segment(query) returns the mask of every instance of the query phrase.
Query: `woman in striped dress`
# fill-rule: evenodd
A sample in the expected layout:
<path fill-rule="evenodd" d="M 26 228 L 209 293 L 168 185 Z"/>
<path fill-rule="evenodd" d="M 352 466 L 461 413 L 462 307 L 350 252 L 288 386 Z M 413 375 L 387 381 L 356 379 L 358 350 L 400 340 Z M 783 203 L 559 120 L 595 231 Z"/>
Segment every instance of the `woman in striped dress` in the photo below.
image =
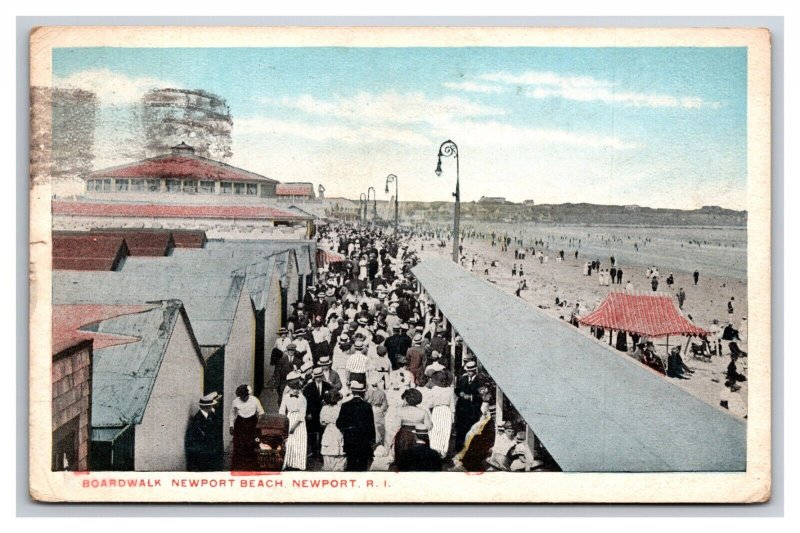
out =
<path fill-rule="evenodd" d="M 284 470 L 305 470 L 307 453 L 307 433 L 305 423 L 307 403 L 299 388 L 300 381 L 292 381 L 288 386 L 279 408 L 279 413 L 288 417 L 289 421 L 289 434 L 286 444 L 286 454 L 284 462 Z"/>
<path fill-rule="evenodd" d="M 456 401 L 453 387 L 451 386 L 448 373 L 440 371 L 435 373 L 430 377 L 434 385 L 425 396 L 426 406 L 431 412 L 432 429 L 430 435 L 430 447 L 438 452 L 443 458 L 447 456 L 455 410 Z"/>

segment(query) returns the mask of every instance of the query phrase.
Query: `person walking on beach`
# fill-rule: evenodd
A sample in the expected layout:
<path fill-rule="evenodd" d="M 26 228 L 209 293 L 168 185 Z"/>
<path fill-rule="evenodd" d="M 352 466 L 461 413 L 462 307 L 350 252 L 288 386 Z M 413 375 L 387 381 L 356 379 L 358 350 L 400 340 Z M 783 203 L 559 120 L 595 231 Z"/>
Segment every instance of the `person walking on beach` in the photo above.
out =
<path fill-rule="evenodd" d="M 512 277 L 516 276 L 517 272 L 517 268 L 515 263 L 512 268 Z"/>
<path fill-rule="evenodd" d="M 697 285 L 699 278 L 699 271 L 695 270 L 693 274 L 694 284 Z"/>
<path fill-rule="evenodd" d="M 683 310 L 683 306 L 686 296 L 685 292 L 683 288 L 680 288 L 678 293 L 677 294 L 677 299 L 679 304 L 679 308 Z"/>
<path fill-rule="evenodd" d="M 651 279 L 651 284 L 652 290 L 653 292 L 657 291 L 659 282 L 658 283 L 658 278 L 655 276 L 654 275 Z"/>
<path fill-rule="evenodd" d="M 731 297 L 730 301 L 727 304 L 727 306 L 728 314 L 731 315 L 734 313 L 734 310 L 732 302 L 734 301 L 734 297 Z"/>

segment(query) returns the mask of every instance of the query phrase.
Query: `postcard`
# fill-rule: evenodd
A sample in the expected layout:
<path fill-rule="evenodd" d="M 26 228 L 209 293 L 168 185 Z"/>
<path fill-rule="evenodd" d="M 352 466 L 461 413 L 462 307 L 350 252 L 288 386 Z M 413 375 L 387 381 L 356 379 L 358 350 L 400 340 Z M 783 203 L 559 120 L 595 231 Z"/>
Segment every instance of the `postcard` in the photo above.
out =
<path fill-rule="evenodd" d="M 770 33 L 758 28 L 320 27 L 40 27 L 31 32 L 30 230 L 30 495 L 42 502 L 395 503 L 452 502 L 754 503 L 769 500 L 771 488 L 770 365 Z"/>

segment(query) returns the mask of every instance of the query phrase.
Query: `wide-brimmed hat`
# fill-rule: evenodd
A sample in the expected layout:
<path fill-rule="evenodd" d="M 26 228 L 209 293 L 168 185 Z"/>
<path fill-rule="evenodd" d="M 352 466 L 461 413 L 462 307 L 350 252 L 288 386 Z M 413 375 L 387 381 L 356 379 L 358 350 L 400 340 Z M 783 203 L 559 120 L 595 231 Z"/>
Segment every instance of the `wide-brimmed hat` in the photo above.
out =
<path fill-rule="evenodd" d="M 289 372 L 286 378 L 286 382 L 298 380 L 302 379 L 301 375 L 296 371 L 292 371 L 290 372 Z"/>
<path fill-rule="evenodd" d="M 343 344 L 349 341 L 349 336 L 346 334 L 341 334 L 338 338 L 338 342 L 341 344 Z"/>
<path fill-rule="evenodd" d="M 418 333 L 414 335 L 413 340 L 414 343 L 417 344 L 421 343 L 423 338 L 421 334 L 419 333 Z"/>
<path fill-rule="evenodd" d="M 403 330 L 407 331 L 409 329 L 409 325 L 406 323 L 401 323 L 400 325 L 400 329 Z"/>
<path fill-rule="evenodd" d="M 477 371 L 478 365 L 477 367 L 477 362 L 473 360 L 469 360 L 471 361 L 466 362 L 463 368 L 467 371 Z"/>
<path fill-rule="evenodd" d="M 303 335 L 306 333 L 306 329 L 304 328 L 299 328 L 294 331 L 295 336 L 296 335 Z"/>
<path fill-rule="evenodd" d="M 354 346 L 357 349 L 362 349 L 364 346 L 364 342 L 360 338 L 355 341 Z"/>
<path fill-rule="evenodd" d="M 216 392 L 212 392 L 207 394 L 201 398 L 198 403 L 200 407 L 213 407 L 217 405 L 221 396 Z"/>
<path fill-rule="evenodd" d="M 313 368 L 312 374 L 314 377 L 321 376 L 324 374 L 324 370 L 321 366 L 317 366 Z"/>
<path fill-rule="evenodd" d="M 364 392 L 365 390 L 365 386 L 362 382 L 357 380 L 353 380 L 352 382 L 351 380 L 349 387 L 352 392 Z"/>
<path fill-rule="evenodd" d="M 289 332 L 287 328 L 282 327 L 278 329 L 277 334 L 281 335 L 290 333 Z"/>
<path fill-rule="evenodd" d="M 360 317 L 357 321 L 359 325 L 367 325 L 369 321 L 368 320 L 368 319 L 364 317 Z"/>
<path fill-rule="evenodd" d="M 310 362 L 306 362 L 300 367 L 300 371 L 302 374 L 306 374 L 313 369 L 313 364 L 309 361 Z"/>
<path fill-rule="evenodd" d="M 295 343 L 291 343 L 286 346 L 286 350 L 289 351 L 294 351 L 297 349 L 297 345 Z"/>
<path fill-rule="evenodd" d="M 327 356 L 323 356 L 319 358 L 318 362 L 318 366 L 320 367 L 324 367 L 331 366 L 332 364 L 331 358 Z"/>

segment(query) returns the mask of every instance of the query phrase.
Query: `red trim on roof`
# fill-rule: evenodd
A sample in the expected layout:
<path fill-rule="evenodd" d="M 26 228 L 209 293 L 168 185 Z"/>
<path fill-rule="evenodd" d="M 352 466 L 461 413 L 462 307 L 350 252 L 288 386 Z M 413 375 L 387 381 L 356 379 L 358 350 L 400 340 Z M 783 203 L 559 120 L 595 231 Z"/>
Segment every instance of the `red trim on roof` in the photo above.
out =
<path fill-rule="evenodd" d="M 52 201 L 52 214 L 56 215 L 147 218 L 155 217 L 168 218 L 199 218 L 238 219 L 280 220 L 306 220 L 310 217 L 271 207 L 263 206 L 198 205 L 137 204 Z"/>
<path fill-rule="evenodd" d="M 313 196 L 314 194 L 313 184 L 310 183 L 306 184 L 295 184 L 285 183 L 276 185 L 276 195 L 281 196 Z"/>
<path fill-rule="evenodd" d="M 593 312 L 579 319 L 579 323 L 584 325 L 595 326 L 652 337 L 660 337 L 668 335 L 707 335 L 707 331 L 697 326 L 684 317 L 670 296 L 661 294 L 630 294 L 618 292 L 611 292 L 606 298 Z"/>
<path fill-rule="evenodd" d="M 138 337 L 91 332 L 79 328 L 119 316 L 141 312 L 153 309 L 154 305 L 52 305 L 52 354 L 56 354 L 86 340 L 93 340 L 93 350 L 95 351 L 112 346 L 140 341 Z"/>
<path fill-rule="evenodd" d="M 275 183 L 276 180 L 220 162 L 194 155 L 182 154 L 168 154 L 123 165 L 98 170 L 90 174 L 90 178 L 112 177 L 117 178 L 156 178 L 175 179 L 180 178 L 201 180 L 251 182 L 264 182 Z"/>

